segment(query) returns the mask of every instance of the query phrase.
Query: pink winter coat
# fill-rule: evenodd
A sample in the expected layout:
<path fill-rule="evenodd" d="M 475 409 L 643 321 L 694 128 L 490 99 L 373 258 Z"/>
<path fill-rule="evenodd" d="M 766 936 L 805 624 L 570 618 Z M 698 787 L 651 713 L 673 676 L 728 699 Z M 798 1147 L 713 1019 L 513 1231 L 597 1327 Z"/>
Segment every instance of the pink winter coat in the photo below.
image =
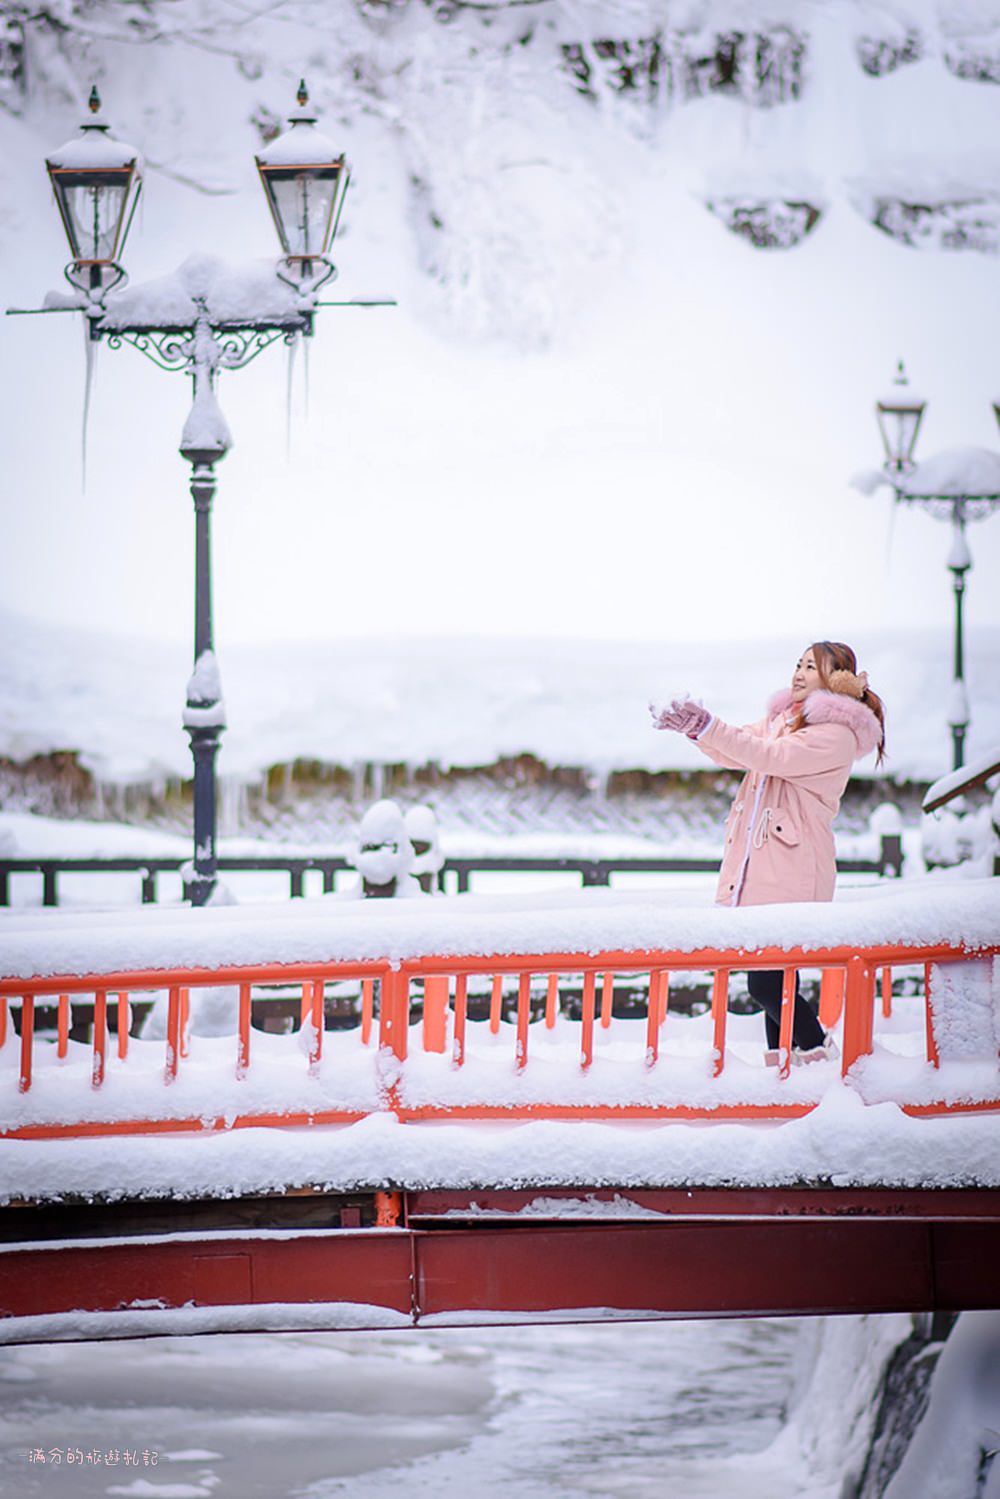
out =
<path fill-rule="evenodd" d="M 771 698 L 766 719 L 739 729 L 714 717 L 695 743 L 719 766 L 747 770 L 726 823 L 726 842 L 716 898 L 719 904 L 734 905 L 831 900 L 836 876 L 833 822 L 854 761 L 870 753 L 880 743 L 881 729 L 875 714 L 855 698 L 825 690 L 812 691 L 803 703 L 804 728 L 792 732 L 786 719 L 793 698 L 788 688 Z"/>

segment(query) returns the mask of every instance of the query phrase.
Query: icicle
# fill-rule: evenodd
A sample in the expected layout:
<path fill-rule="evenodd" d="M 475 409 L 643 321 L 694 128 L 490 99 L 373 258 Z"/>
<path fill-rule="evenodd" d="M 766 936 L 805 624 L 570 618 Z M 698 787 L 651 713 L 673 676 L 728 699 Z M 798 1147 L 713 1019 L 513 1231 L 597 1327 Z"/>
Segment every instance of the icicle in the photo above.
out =
<path fill-rule="evenodd" d="M 98 342 L 90 337 L 90 321 L 85 317 L 81 320 L 83 327 L 85 363 L 85 380 L 81 435 L 81 492 L 86 492 L 87 468 L 87 456 L 89 417 L 96 365 Z"/>
<path fill-rule="evenodd" d="M 310 370 L 310 343 L 309 339 L 303 339 L 303 382 L 304 398 L 303 407 L 305 420 L 308 424 L 309 416 L 310 394 L 310 380 L 309 376 Z"/>
<path fill-rule="evenodd" d="M 292 409 L 295 359 L 300 340 L 300 335 L 296 333 L 288 345 L 286 388 L 286 462 L 290 457 L 292 417 Z"/>
<path fill-rule="evenodd" d="M 886 533 L 886 542 L 885 565 L 887 573 L 891 570 L 891 564 L 892 544 L 894 536 L 896 512 L 898 507 L 895 501 L 890 506 L 888 527 Z"/>

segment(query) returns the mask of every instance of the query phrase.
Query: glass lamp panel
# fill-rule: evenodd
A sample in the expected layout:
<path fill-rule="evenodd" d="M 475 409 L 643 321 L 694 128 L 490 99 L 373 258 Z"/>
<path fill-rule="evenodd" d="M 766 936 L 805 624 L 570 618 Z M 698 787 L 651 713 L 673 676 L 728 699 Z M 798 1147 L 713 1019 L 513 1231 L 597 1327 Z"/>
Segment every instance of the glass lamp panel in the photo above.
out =
<path fill-rule="evenodd" d="M 266 173 L 283 247 L 289 256 L 306 258 L 323 256 L 328 248 L 330 229 L 339 173 L 334 170 L 305 169 L 297 172 L 272 170 Z"/>
<path fill-rule="evenodd" d="M 894 463 L 905 464 L 911 461 L 923 412 L 923 405 L 891 405 L 880 402 L 877 408 L 878 421 L 887 457 Z"/>
<path fill-rule="evenodd" d="M 60 176 L 57 187 L 74 258 L 80 262 L 114 260 L 116 254 L 131 174 L 67 174 Z"/>

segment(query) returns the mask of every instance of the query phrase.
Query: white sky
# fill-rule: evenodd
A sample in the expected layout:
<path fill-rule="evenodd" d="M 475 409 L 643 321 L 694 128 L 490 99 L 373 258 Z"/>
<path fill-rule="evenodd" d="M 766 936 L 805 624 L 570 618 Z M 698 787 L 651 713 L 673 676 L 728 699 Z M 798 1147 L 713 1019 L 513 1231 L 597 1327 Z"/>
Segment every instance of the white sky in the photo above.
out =
<path fill-rule="evenodd" d="M 755 252 L 727 232 L 696 198 L 688 161 L 718 135 L 718 159 L 757 125 L 731 100 L 691 104 L 650 149 L 610 136 L 601 145 L 598 252 L 557 258 L 567 239 L 552 238 L 554 262 L 525 292 L 550 296 L 556 335 L 545 351 L 470 330 L 420 268 L 406 188 L 407 163 L 392 133 L 369 121 L 347 128 L 326 120 L 354 164 L 334 295 L 396 294 L 398 309 L 322 312 L 312 347 L 308 419 L 299 367 L 290 455 L 285 454 L 285 353 L 277 347 L 219 386 L 237 446 L 222 465 L 214 524 L 218 643 L 410 632 L 734 641 L 773 634 L 847 638 L 870 629 L 951 625 L 948 529 L 920 512 L 892 512 L 887 491 L 868 499 L 848 487 L 851 475 L 881 458 L 872 405 L 902 353 L 929 403 L 920 453 L 958 444 L 996 445 L 998 260 L 984 255 L 907 250 L 865 224 L 821 162 L 832 205 L 812 237 L 794 252 Z M 136 351 L 100 349 L 85 492 L 80 485 L 82 334 L 74 314 L 2 320 L 5 607 L 43 620 L 130 635 L 189 639 L 192 612 L 193 515 L 177 443 L 187 407 L 187 380 L 151 367 Z M 197 96 L 176 136 L 179 159 L 198 151 L 232 192 L 206 197 L 152 170 L 125 258 L 134 280 L 166 272 L 195 248 L 239 259 L 274 253 L 273 233 L 252 168 L 253 136 L 235 87 Z M 917 152 L 929 100 L 943 157 L 998 133 L 1000 91 L 947 78 L 936 58 L 889 79 L 852 81 L 857 94 L 826 105 L 817 153 L 851 129 L 895 162 L 910 132 Z M 62 108 L 0 123 L 6 204 L 0 230 L 10 302 L 34 306 L 60 279 L 66 249 L 44 176 L 43 153 L 70 133 L 76 112 Z M 115 128 L 154 155 L 153 101 L 180 87 L 182 68 L 151 73 L 104 83 Z M 969 622 L 1000 625 L 1000 518 L 973 529 Z M 484 228 L 480 268 L 510 252 L 494 222 Z M 565 138 L 554 138 L 545 170 L 557 186 Z M 201 56 L 190 96 L 224 64 Z M 514 236 L 523 199 L 509 206 Z M 911 183 L 927 163 L 911 156 Z M 493 204 L 502 232 L 508 205 Z M 784 114 L 786 143 L 798 126 Z"/>

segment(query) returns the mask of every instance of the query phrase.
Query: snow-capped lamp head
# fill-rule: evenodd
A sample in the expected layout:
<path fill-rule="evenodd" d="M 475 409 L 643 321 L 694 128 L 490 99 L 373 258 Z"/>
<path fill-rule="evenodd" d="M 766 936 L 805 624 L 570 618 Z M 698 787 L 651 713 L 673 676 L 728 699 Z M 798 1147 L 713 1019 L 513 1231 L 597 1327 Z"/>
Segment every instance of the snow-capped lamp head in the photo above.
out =
<path fill-rule="evenodd" d="M 926 408 L 926 402 L 911 389 L 902 359 L 899 360 L 891 391 L 876 402 L 876 413 L 886 455 L 886 467 L 895 474 L 906 473 L 913 465 L 913 454 L 922 418 Z"/>
<path fill-rule="evenodd" d="M 102 293 L 126 278 L 120 262 L 141 189 L 142 159 L 135 147 L 111 137 L 109 123 L 101 115 L 101 97 L 94 85 L 88 101 L 90 117 L 82 122 L 79 133 L 46 158 L 46 165 L 73 259 L 65 272 L 71 284 L 93 295 Z"/>
<path fill-rule="evenodd" d="M 289 273 L 297 284 L 320 284 L 312 279 L 319 272 L 322 281 L 336 273 L 328 257 L 336 231 L 349 179 L 349 169 L 342 153 L 338 155 L 332 142 L 316 128 L 316 113 L 309 108 L 309 96 L 304 79 L 300 81 L 296 97 L 298 107 L 289 117 L 289 129 L 256 153 L 256 163 Z"/>

